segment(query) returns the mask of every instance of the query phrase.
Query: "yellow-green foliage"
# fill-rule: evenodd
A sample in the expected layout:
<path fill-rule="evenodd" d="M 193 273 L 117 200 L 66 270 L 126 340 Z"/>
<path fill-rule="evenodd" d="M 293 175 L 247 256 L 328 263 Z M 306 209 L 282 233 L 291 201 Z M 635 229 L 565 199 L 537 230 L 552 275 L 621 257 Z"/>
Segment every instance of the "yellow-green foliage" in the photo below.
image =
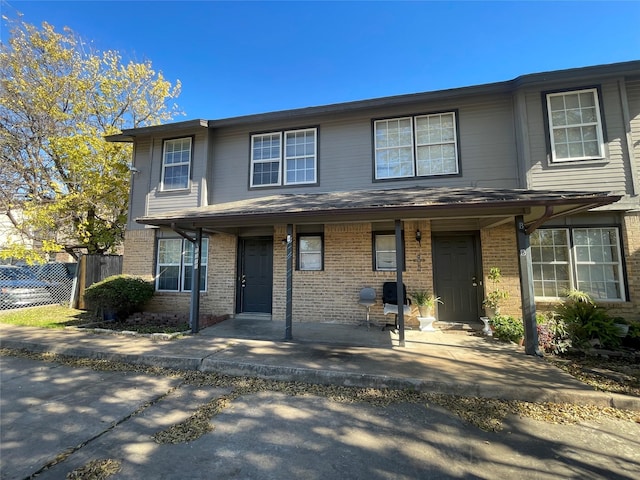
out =
<path fill-rule="evenodd" d="M 123 129 L 158 124 L 180 113 L 172 102 L 180 93 L 180 81 L 173 85 L 152 68 L 151 62 L 124 62 L 120 54 L 114 51 L 96 52 L 67 28 L 61 33 L 45 22 L 39 26 L 5 20 L 11 30 L 9 41 L 0 45 L 0 145 L 0 162 L 3 172 L 0 176 L 0 209 L 21 211 L 22 215 L 15 228 L 32 239 L 44 242 L 42 251 L 60 250 L 63 246 L 85 246 L 91 254 L 112 251 L 122 240 L 126 220 L 131 148 L 129 144 L 105 142 L 103 136 L 118 133 Z M 18 245 L 10 245 L 0 255 L 26 258 Z"/>

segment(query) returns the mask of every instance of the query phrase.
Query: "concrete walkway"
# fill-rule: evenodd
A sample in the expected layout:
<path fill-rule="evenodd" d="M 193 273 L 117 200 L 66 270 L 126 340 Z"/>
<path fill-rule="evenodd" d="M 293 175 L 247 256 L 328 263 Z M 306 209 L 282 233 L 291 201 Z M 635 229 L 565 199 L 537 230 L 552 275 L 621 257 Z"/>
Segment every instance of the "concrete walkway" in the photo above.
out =
<path fill-rule="evenodd" d="M 171 368 L 211 371 L 232 375 L 247 375 L 291 381 L 382 388 L 411 388 L 421 391 L 517 400 L 564 402 L 609 406 L 640 411 L 640 398 L 596 391 L 539 358 L 525 354 L 523 347 L 499 342 L 489 337 L 439 332 L 406 331 L 406 347 L 399 347 L 397 334 L 374 327 L 313 323 L 293 323 L 293 341 L 284 342 L 285 324 L 277 321 L 232 319 L 202 330 L 199 334 L 170 340 L 157 340 L 150 337 L 96 333 L 75 329 L 56 330 L 22 327 L 0 324 L 1 347 L 15 348 Z"/>

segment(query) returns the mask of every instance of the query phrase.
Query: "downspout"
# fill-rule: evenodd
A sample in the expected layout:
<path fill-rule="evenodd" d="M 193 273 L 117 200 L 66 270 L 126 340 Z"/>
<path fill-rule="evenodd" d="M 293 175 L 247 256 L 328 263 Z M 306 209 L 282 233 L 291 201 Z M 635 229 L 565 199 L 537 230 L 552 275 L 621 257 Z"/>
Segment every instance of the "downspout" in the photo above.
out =
<path fill-rule="evenodd" d="M 525 233 L 528 235 L 532 234 L 538 227 L 546 221 L 553 215 L 554 211 L 553 206 L 546 205 L 544 214 L 541 217 L 525 228 Z"/>

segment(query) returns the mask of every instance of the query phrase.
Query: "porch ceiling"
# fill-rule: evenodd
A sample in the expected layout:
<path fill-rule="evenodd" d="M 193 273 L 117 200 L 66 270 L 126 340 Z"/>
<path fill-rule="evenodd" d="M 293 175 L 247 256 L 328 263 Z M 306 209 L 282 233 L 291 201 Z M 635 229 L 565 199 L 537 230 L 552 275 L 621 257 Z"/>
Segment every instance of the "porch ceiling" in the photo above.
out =
<path fill-rule="evenodd" d="M 314 223 L 333 223 L 392 220 L 462 218 L 476 218 L 484 228 L 498 225 L 510 220 L 516 215 L 523 215 L 528 226 L 536 227 L 548 219 L 611 204 L 619 200 L 621 196 L 600 192 L 544 191 L 517 189 L 448 188 L 410 187 L 410 188 L 323 193 L 283 194 L 181 210 L 168 211 L 135 219 L 141 224 L 190 230 L 201 228 L 210 231 L 232 231 L 236 228 L 291 223 L 295 224 Z"/>

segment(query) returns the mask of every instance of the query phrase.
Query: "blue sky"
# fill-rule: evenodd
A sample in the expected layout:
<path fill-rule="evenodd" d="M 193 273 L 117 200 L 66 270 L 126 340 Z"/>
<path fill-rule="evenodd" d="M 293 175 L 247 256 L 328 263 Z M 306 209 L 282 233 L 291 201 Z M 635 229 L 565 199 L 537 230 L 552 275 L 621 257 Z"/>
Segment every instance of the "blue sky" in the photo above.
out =
<path fill-rule="evenodd" d="M 495 82 L 511 79 L 523 74 L 640 59 L 640 1 L 498 2 L 392 1 L 319 2 L 119 1 L 46 1 L 0 0 L 3 16 L 14 17 L 19 10 L 28 23 L 48 22 L 60 30 L 66 25 L 101 50 L 116 49 L 127 59 L 148 60 L 172 82 L 179 78 L 184 86 L 177 102 L 186 115 L 175 120 L 199 118 L 212 119 Z M 8 33 L 3 24 L 2 41 L 6 42 Z"/>

